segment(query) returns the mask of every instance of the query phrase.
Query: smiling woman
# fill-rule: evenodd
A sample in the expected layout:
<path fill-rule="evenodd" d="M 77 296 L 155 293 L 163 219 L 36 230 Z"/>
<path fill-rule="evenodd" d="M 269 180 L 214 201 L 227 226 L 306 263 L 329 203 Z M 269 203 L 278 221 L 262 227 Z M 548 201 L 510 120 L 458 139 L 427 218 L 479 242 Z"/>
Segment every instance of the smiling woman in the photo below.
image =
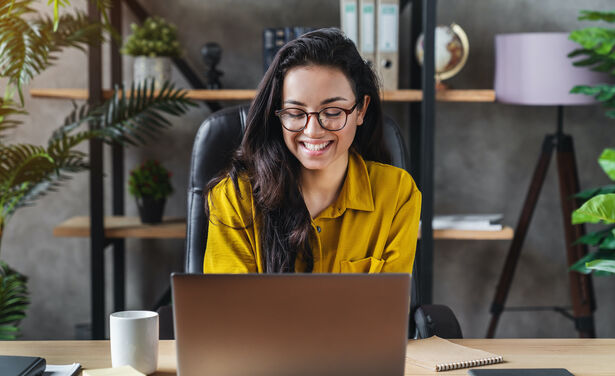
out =
<path fill-rule="evenodd" d="M 249 110 L 245 134 L 229 169 L 208 184 L 206 210 L 210 219 L 204 263 L 204 273 L 355 272 L 411 272 L 416 247 L 421 201 L 421 196 L 411 176 L 404 170 L 388 165 L 389 157 L 382 138 L 382 113 L 377 79 L 370 67 L 360 56 L 354 44 L 337 29 L 322 29 L 307 34 L 289 43 L 279 51 L 259 86 L 257 94 Z"/>

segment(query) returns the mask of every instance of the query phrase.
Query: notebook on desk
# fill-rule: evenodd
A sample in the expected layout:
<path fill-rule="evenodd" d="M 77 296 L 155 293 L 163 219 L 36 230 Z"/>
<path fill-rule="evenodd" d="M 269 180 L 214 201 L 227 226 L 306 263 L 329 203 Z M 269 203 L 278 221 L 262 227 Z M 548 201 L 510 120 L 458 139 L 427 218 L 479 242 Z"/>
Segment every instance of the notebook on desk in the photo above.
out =
<path fill-rule="evenodd" d="M 178 376 L 209 375 L 225 376 L 232 375 L 268 376 L 272 375 L 367 376 L 379 375 L 404 376 L 409 314 L 410 274 L 360 274 L 348 275 L 318 274 L 238 275 L 196 275 L 172 274 L 172 285 Z"/>
<path fill-rule="evenodd" d="M 407 352 L 407 358 L 409 362 L 424 368 L 439 372 L 462 368 L 474 367 L 499 363 L 503 361 L 503 357 L 489 352 L 460 345 L 439 337 L 435 336 L 429 338 L 411 341 L 408 345 Z"/>

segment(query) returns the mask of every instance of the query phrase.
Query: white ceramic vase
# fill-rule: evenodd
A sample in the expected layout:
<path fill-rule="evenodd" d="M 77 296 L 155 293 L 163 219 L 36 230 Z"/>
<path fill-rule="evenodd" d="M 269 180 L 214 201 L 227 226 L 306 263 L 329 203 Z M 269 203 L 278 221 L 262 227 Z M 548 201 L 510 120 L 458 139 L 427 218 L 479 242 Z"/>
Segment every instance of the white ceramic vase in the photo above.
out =
<path fill-rule="evenodd" d="M 136 83 L 140 83 L 147 79 L 149 80 L 154 79 L 156 83 L 156 88 L 160 88 L 165 81 L 170 81 L 171 77 L 171 58 L 167 57 L 154 57 L 138 56 L 134 58 L 133 73 L 133 78 Z"/>

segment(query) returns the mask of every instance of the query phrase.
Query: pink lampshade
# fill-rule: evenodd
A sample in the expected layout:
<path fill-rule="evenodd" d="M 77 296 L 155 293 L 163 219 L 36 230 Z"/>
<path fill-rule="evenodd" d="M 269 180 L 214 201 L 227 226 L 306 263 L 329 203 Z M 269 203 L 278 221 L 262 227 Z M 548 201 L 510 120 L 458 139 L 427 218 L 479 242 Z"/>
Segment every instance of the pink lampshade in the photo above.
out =
<path fill-rule="evenodd" d="M 497 101 L 505 103 L 529 105 L 581 105 L 598 103 L 593 97 L 581 94 L 569 94 L 570 90 L 576 85 L 592 85 L 612 82 L 613 78 L 606 74 L 592 71 L 585 67 L 576 67 L 572 64 L 574 60 L 566 56 L 574 50 L 580 48 L 578 44 L 568 39 L 569 33 L 565 32 L 556 33 L 521 33 L 496 35 L 495 40 L 496 58 L 495 81 L 495 92 Z"/>

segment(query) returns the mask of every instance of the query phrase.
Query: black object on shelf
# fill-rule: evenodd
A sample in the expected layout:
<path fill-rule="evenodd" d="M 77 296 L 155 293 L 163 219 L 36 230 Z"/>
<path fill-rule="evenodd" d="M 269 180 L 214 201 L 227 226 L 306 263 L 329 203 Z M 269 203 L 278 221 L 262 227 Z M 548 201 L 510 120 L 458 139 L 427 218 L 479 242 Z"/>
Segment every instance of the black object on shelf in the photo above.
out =
<path fill-rule="evenodd" d="M 152 224 L 161 223 L 166 202 L 166 198 L 160 199 L 155 199 L 152 197 L 145 197 L 137 198 L 137 206 L 140 217 L 142 223 L 147 224 Z"/>
<path fill-rule="evenodd" d="M 215 68 L 220 61 L 222 53 L 222 47 L 218 43 L 214 42 L 207 42 L 201 49 L 201 54 L 204 62 L 207 68 L 205 74 L 207 81 L 206 86 L 205 84 L 206 89 L 221 89 L 222 85 L 220 81 L 220 77 L 223 76 L 223 72 Z"/>

